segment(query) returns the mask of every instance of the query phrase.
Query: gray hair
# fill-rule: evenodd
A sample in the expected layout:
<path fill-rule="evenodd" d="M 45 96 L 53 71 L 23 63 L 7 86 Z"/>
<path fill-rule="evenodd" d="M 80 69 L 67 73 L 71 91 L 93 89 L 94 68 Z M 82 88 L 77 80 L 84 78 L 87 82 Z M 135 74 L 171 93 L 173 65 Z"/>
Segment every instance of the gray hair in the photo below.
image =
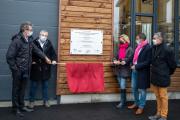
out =
<path fill-rule="evenodd" d="M 23 23 L 20 25 L 20 32 L 24 32 L 24 31 L 29 29 L 29 26 L 32 26 L 32 23 L 29 21 L 27 21 Z"/>
<path fill-rule="evenodd" d="M 159 38 L 162 42 L 164 38 L 164 34 L 162 32 L 158 32 L 153 34 L 159 37 L 157 38 Z"/>
<path fill-rule="evenodd" d="M 41 30 L 40 33 L 48 33 L 48 31 L 46 30 Z"/>

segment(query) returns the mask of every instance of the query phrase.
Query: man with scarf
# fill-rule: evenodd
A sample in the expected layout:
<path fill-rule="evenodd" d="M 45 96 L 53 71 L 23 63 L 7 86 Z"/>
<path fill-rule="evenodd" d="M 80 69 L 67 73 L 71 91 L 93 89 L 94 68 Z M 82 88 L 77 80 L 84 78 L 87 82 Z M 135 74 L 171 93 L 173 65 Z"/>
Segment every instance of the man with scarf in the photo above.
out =
<path fill-rule="evenodd" d="M 143 112 L 144 107 L 146 102 L 146 91 L 150 86 L 150 71 L 151 53 L 151 48 L 146 39 L 146 35 L 143 33 L 141 33 L 136 36 L 137 47 L 136 47 L 133 59 L 133 64 L 131 68 L 132 70 L 132 74 L 131 83 L 132 91 L 134 98 L 134 104 L 127 107 L 130 109 L 134 109 L 137 108 L 137 109 L 135 113 L 137 115 L 142 114 Z"/>
<path fill-rule="evenodd" d="M 131 47 L 130 46 L 130 41 L 128 36 L 124 34 L 122 34 L 119 39 L 119 48 L 117 53 L 118 53 L 116 57 L 113 62 L 115 62 L 113 63 L 117 66 L 116 68 L 116 72 L 115 74 L 117 75 L 117 79 L 119 84 L 121 94 L 120 95 L 120 100 L 121 102 L 115 107 L 119 108 L 123 108 L 126 104 L 126 81 L 128 77 L 129 79 L 131 72 L 130 67 L 130 63 L 132 59 L 133 55 L 133 51 Z"/>
<path fill-rule="evenodd" d="M 38 83 L 40 83 L 42 87 L 42 90 L 43 102 L 45 106 L 46 107 L 50 107 L 50 105 L 48 99 L 48 80 L 50 79 L 51 75 L 51 65 L 44 62 L 42 58 L 41 58 L 35 54 L 32 54 L 32 63 L 30 79 L 31 81 L 30 85 L 29 100 L 30 101 L 29 106 L 30 108 L 34 108 L 34 103 L 35 95 L 38 85 Z M 52 64 L 56 64 L 56 53 L 53 46 L 51 42 L 48 38 L 48 31 L 44 30 L 41 30 L 38 38 L 33 41 L 36 46 L 47 56 L 52 60 Z"/>

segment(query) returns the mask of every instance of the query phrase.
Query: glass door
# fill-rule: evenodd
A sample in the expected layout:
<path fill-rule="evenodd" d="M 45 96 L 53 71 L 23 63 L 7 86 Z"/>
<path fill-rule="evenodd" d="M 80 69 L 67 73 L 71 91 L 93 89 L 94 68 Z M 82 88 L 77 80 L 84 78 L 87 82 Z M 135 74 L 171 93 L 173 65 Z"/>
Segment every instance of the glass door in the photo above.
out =
<path fill-rule="evenodd" d="M 146 36 L 149 43 L 151 43 L 152 35 L 152 17 L 137 16 L 136 19 L 136 27 L 135 25 L 136 29 L 136 33 L 135 31 L 136 35 L 140 33 L 145 33 Z"/>
<path fill-rule="evenodd" d="M 135 48 L 135 38 L 138 33 L 142 32 L 146 34 L 147 38 L 150 44 L 151 42 L 152 36 L 155 32 L 159 31 L 164 33 L 165 37 L 164 42 L 168 45 L 174 49 L 177 62 L 178 63 L 180 63 L 180 1 L 178 0 L 114 0 L 114 48 L 118 49 L 117 48 L 117 44 L 118 38 L 120 34 L 127 34 L 130 38 L 132 47 Z"/>
<path fill-rule="evenodd" d="M 153 33 L 157 31 L 157 5 L 158 1 L 156 0 L 114 0 L 114 30 L 113 34 L 114 42 L 114 55 L 118 54 L 116 53 L 118 46 L 118 39 L 121 34 L 127 34 L 129 37 L 131 41 L 131 45 L 134 49 L 135 47 L 135 38 L 138 33 L 145 33 L 150 44 L 151 44 L 151 41 Z M 167 0 L 163 0 L 165 1 Z"/>
<path fill-rule="evenodd" d="M 134 49 L 135 47 L 135 36 L 140 33 L 145 33 L 150 44 L 151 44 L 153 32 L 157 31 L 157 0 L 132 0 L 131 7 L 131 15 L 132 19 L 131 24 L 131 39 L 133 44 L 132 45 Z"/>
<path fill-rule="evenodd" d="M 114 30 L 113 35 L 114 33 L 113 37 L 114 35 L 113 39 L 114 37 L 114 48 L 113 52 L 115 57 L 118 54 L 116 53 L 118 48 L 119 40 L 118 40 L 120 35 L 123 34 L 125 34 L 129 36 L 130 38 L 131 34 L 130 29 L 131 24 L 131 20 L 130 17 L 131 19 L 130 12 L 131 4 L 131 0 L 114 0 Z"/>
<path fill-rule="evenodd" d="M 146 34 L 147 38 L 147 39 L 149 42 L 150 43 L 151 43 L 152 33 L 152 25 L 153 9 L 153 0 L 136 0 L 136 24 L 135 22 L 136 26 L 136 36 L 138 33 L 142 33 L 141 32 Z"/>

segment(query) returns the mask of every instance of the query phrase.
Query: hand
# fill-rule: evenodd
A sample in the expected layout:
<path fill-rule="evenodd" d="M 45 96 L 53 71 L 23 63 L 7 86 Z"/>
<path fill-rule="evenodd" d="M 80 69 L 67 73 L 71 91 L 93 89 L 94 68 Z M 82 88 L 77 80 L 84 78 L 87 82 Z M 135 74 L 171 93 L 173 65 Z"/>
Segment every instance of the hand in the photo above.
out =
<path fill-rule="evenodd" d="M 32 64 L 36 64 L 36 62 L 32 62 Z"/>
<path fill-rule="evenodd" d="M 52 61 L 53 66 L 54 65 L 58 63 L 56 61 Z"/>
<path fill-rule="evenodd" d="M 135 65 L 131 66 L 131 69 L 134 70 L 135 70 Z"/>
<path fill-rule="evenodd" d="M 125 65 L 127 63 L 125 61 L 121 61 L 121 65 Z"/>
<path fill-rule="evenodd" d="M 45 57 L 46 62 L 47 64 L 51 64 L 51 60 L 47 57 Z"/>
<path fill-rule="evenodd" d="M 116 64 L 117 64 L 117 60 L 114 60 L 113 63 Z"/>
<path fill-rule="evenodd" d="M 117 61 L 118 66 L 120 64 L 122 63 L 119 61 Z"/>
<path fill-rule="evenodd" d="M 116 60 L 115 59 L 114 64 L 119 65 L 120 63 L 121 62 Z"/>

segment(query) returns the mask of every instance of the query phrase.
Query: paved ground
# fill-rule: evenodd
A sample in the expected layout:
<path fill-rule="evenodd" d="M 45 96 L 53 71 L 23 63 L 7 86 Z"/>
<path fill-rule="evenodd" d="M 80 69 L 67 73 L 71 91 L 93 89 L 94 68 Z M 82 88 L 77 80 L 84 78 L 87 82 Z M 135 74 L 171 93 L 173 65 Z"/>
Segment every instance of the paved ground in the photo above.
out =
<path fill-rule="evenodd" d="M 144 114 L 140 116 L 136 116 L 134 115 L 134 111 L 126 109 L 120 110 L 115 108 L 116 103 L 103 103 L 83 104 L 77 104 L 59 105 L 53 106 L 49 108 L 45 108 L 41 106 L 36 107 L 34 112 L 32 113 L 25 113 L 25 117 L 21 119 L 26 120 L 148 120 L 146 117 L 155 113 L 155 101 L 148 101 L 145 110 Z M 180 100 L 170 100 L 169 105 L 169 115 L 168 120 L 180 120 Z M 11 108 L 0 108 L 0 120 L 21 120 L 15 116 L 11 113 Z"/>

